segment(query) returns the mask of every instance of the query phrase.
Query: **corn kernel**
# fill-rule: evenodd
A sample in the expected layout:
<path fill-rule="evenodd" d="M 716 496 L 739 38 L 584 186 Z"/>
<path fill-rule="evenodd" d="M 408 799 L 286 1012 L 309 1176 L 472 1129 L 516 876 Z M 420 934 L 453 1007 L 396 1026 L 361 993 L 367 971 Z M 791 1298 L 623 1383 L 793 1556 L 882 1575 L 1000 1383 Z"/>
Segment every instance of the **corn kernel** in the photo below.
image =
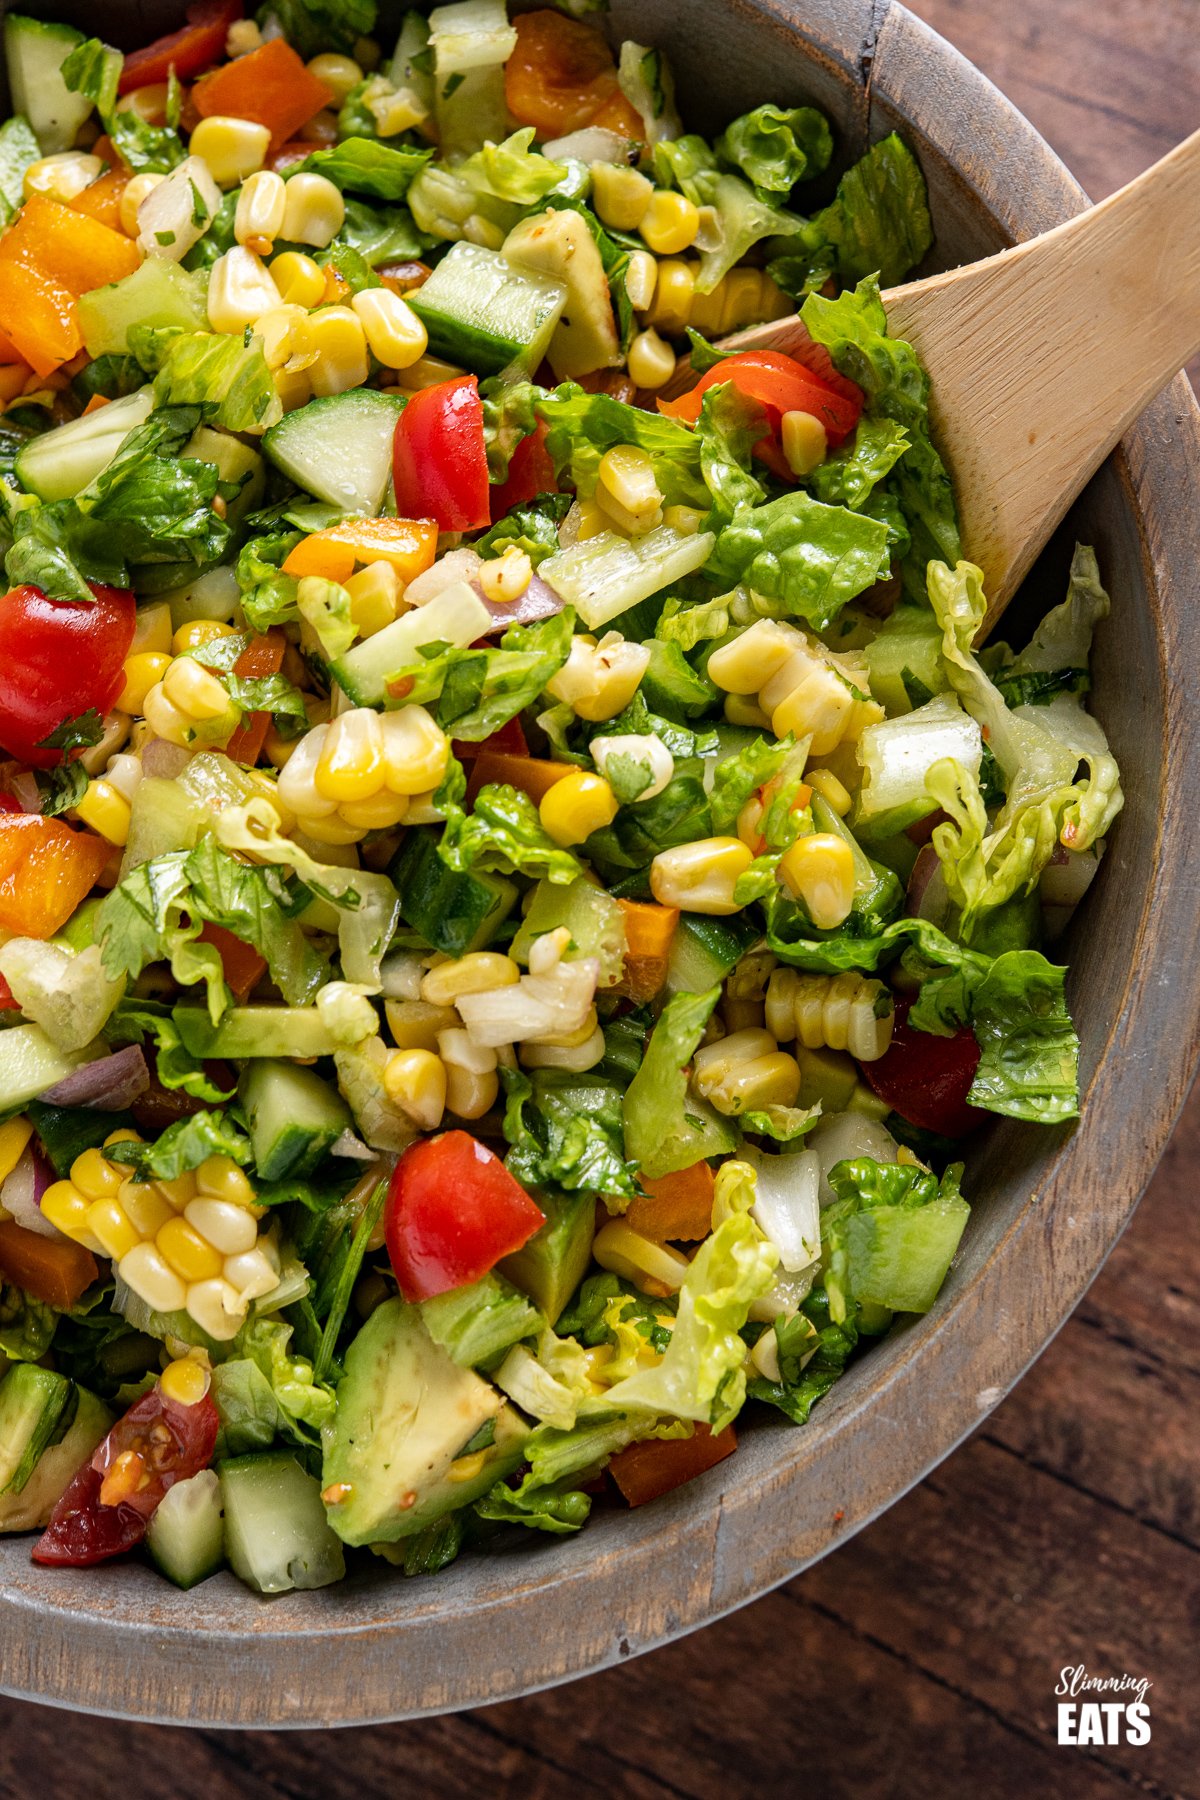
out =
<path fill-rule="evenodd" d="M 173 1210 L 154 1183 L 144 1183 L 126 1177 L 118 1191 L 119 1200 L 126 1214 L 143 1240 L 153 1239 L 159 1230 L 173 1215 Z"/>
<path fill-rule="evenodd" d="M 170 704 L 191 720 L 206 721 L 219 718 L 230 710 L 229 694 L 218 679 L 191 657 L 174 658 L 162 681 L 163 693 Z"/>
<path fill-rule="evenodd" d="M 357 708 L 333 718 L 329 724 L 316 765 L 315 782 L 320 796 L 336 802 L 365 800 L 378 791 L 384 780 L 382 735 L 379 716 L 369 708 Z"/>
<path fill-rule="evenodd" d="M 408 705 L 383 715 L 379 722 L 382 740 L 383 778 L 390 792 L 407 796 L 425 792 L 440 785 L 450 759 L 450 745 L 447 736 L 422 706 Z"/>
<path fill-rule="evenodd" d="M 181 625 L 174 633 L 171 642 L 172 655 L 178 656 L 201 648 L 207 644 L 232 633 L 232 627 L 219 621 L 211 619 L 197 619 Z"/>
<path fill-rule="evenodd" d="M 97 1497 L 101 1506 L 116 1507 L 128 1501 L 148 1486 L 150 1478 L 144 1459 L 137 1451 L 131 1449 L 119 1453 L 104 1474 Z"/>
<path fill-rule="evenodd" d="M 646 324 L 658 328 L 669 335 L 676 336 L 681 335 L 690 321 L 695 294 L 696 265 L 679 258 L 670 258 L 660 262 L 652 304 L 646 313 Z"/>
<path fill-rule="evenodd" d="M 661 508 L 663 497 L 656 480 L 652 461 L 646 451 L 635 445 L 619 444 L 609 448 L 601 458 L 597 474 L 597 498 L 603 504 L 601 496 L 614 498 L 626 512 L 636 517 L 653 514 Z"/>
<path fill-rule="evenodd" d="M 252 1213 L 247 1207 L 209 1197 L 198 1197 L 188 1201 L 184 1210 L 184 1217 L 188 1225 L 217 1252 L 224 1256 L 234 1255 L 253 1249 L 257 1241 L 258 1229 Z"/>
<path fill-rule="evenodd" d="M 445 1480 L 455 1484 L 461 1484 L 474 1481 L 481 1475 L 486 1463 L 486 1450 L 480 1450 L 467 1455 L 463 1455 L 455 1459 L 446 1470 Z"/>
<path fill-rule="evenodd" d="M 613 530 L 612 521 L 604 514 L 594 500 L 576 501 L 575 522 L 575 542 L 582 542 Z"/>
<path fill-rule="evenodd" d="M 751 850 L 738 838 L 714 837 L 660 852 L 650 864 L 650 885 L 655 901 L 686 911 L 725 916 L 740 910 L 733 896 L 737 880 L 749 868 L 753 858 Z"/>
<path fill-rule="evenodd" d="M 836 929 L 851 911 L 855 888 L 853 854 L 844 839 L 833 834 L 815 833 L 800 838 L 783 854 L 778 872 L 795 899 L 803 902 L 815 927 L 821 930 Z"/>
<path fill-rule="evenodd" d="M 485 598 L 497 605 L 511 604 L 528 589 L 533 573 L 532 563 L 527 553 L 514 545 L 510 545 L 500 557 L 486 560 L 480 569 L 477 579 Z"/>
<path fill-rule="evenodd" d="M 264 40 L 257 24 L 253 20 L 237 19 L 229 26 L 226 36 L 225 49 L 226 55 L 232 60 L 248 54 L 254 50 L 260 48 Z"/>
<path fill-rule="evenodd" d="M 429 970 L 421 981 L 421 999 L 431 1005 L 441 1007 L 452 1007 L 463 995 L 484 993 L 516 984 L 520 980 L 521 970 L 513 958 L 497 952 L 480 951 L 469 953 L 455 960 L 448 960 Z"/>
<path fill-rule="evenodd" d="M 384 1009 L 392 1042 L 398 1050 L 423 1049 L 431 1051 L 439 1051 L 439 1034 L 458 1026 L 458 1016 L 453 1007 L 437 1005 L 418 999 L 385 1000 Z"/>
<path fill-rule="evenodd" d="M 853 803 L 851 795 L 831 769 L 815 769 L 806 772 L 805 780 L 815 794 L 820 795 L 839 817 L 845 817 L 849 812 Z"/>
<path fill-rule="evenodd" d="M 614 632 L 608 634 L 597 644 L 587 635 L 574 636 L 567 662 L 547 685 L 547 691 L 556 699 L 571 705 L 580 718 L 597 723 L 613 718 L 630 703 L 649 664 L 651 652 L 646 646 L 627 642 Z"/>
<path fill-rule="evenodd" d="M 324 306 L 310 314 L 304 325 L 296 330 L 297 345 L 303 344 L 303 353 L 314 358 L 305 371 L 314 394 L 322 397 L 340 393 L 361 385 L 367 380 L 369 369 L 365 332 L 357 316 L 347 305 Z"/>
<path fill-rule="evenodd" d="M 293 175 L 286 183 L 286 204 L 282 235 L 288 242 L 308 244 L 318 248 L 326 247 L 341 228 L 345 218 L 345 204 L 339 189 L 325 177 L 310 172 Z"/>
<path fill-rule="evenodd" d="M 422 1130 L 433 1131 L 440 1124 L 446 1106 L 447 1086 L 447 1071 L 440 1058 L 428 1050 L 416 1048 L 395 1052 L 387 1061 L 383 1074 L 384 1085 L 390 1100 L 404 1111 Z"/>
<path fill-rule="evenodd" d="M 186 1172 L 177 1177 L 169 1180 L 160 1179 L 155 1184 L 159 1192 L 177 1213 L 183 1212 L 196 1193 L 196 1181 L 193 1173 Z"/>
<path fill-rule="evenodd" d="M 804 643 L 803 636 L 790 625 L 761 619 L 729 643 L 721 646 L 709 659 L 708 670 L 711 679 L 727 692 L 740 695 L 758 694 L 761 688 L 779 672 Z"/>
<path fill-rule="evenodd" d="M 362 801 L 340 803 L 338 811 L 338 821 L 360 833 L 393 829 L 405 820 L 408 809 L 408 800 L 406 796 L 393 794 L 386 789 L 381 789 Z"/>
<path fill-rule="evenodd" d="M 144 199 L 165 180 L 162 174 L 145 172 L 133 176 L 121 192 L 118 211 L 121 228 L 128 237 L 137 238 L 140 229 L 138 211 Z"/>
<path fill-rule="evenodd" d="M 702 1078 L 698 1073 L 695 1084 L 698 1092 L 723 1114 L 735 1117 L 747 1111 L 777 1105 L 791 1108 L 795 1103 L 800 1089 L 800 1070 L 795 1058 L 775 1048 L 766 1054 L 744 1060 L 728 1059 L 711 1064 Z M 715 1051 L 722 1051 L 734 1040 L 728 1039 L 711 1047 Z"/>
<path fill-rule="evenodd" d="M 68 150 L 44 157 L 30 164 L 24 172 L 23 183 L 25 196 L 41 192 L 68 204 L 104 173 L 105 165 L 99 157 L 73 150 Z"/>
<path fill-rule="evenodd" d="M 155 1312 L 170 1313 L 183 1309 L 187 1295 L 187 1288 L 153 1243 L 141 1242 L 128 1251 L 118 1264 L 118 1272 L 127 1286 Z"/>
<path fill-rule="evenodd" d="M 828 439 L 824 424 L 812 414 L 802 410 L 793 410 L 783 414 L 781 425 L 781 440 L 784 457 L 793 474 L 798 478 L 806 476 L 825 460 L 828 448 Z"/>
<path fill-rule="evenodd" d="M 724 715 L 728 723 L 739 727 L 771 731 L 771 718 L 758 704 L 752 696 L 744 696 L 731 693 L 726 695 L 723 708 Z"/>
<path fill-rule="evenodd" d="M 189 1317 L 211 1338 L 218 1342 L 227 1341 L 236 1335 L 246 1317 L 247 1305 L 241 1294 L 222 1275 L 190 1284 L 184 1291 L 184 1304 Z"/>
<path fill-rule="evenodd" d="M 351 91 L 364 77 L 364 72 L 360 64 L 349 56 L 333 53 L 324 53 L 313 57 L 307 64 L 308 72 L 331 92 L 334 106 L 341 106 Z"/>
<path fill-rule="evenodd" d="M 593 1256 L 601 1267 L 630 1281 L 644 1291 L 647 1280 L 661 1284 L 659 1291 L 677 1292 L 682 1286 L 689 1267 L 688 1260 L 678 1252 L 645 1237 L 618 1218 L 601 1227 L 593 1243 Z"/>
<path fill-rule="evenodd" d="M 620 808 L 610 783 L 601 776 L 578 770 L 552 785 L 539 805 L 539 816 L 546 833 L 560 846 L 567 847 L 584 842 L 592 833 L 611 824 Z"/>
<path fill-rule="evenodd" d="M 370 351 L 383 366 L 397 370 L 410 368 L 423 356 L 428 346 L 428 334 L 423 322 L 403 298 L 384 287 L 362 290 L 352 298 L 351 305 L 363 328 Z"/>
<path fill-rule="evenodd" d="M 143 1239 L 115 1195 L 92 1201 L 87 1213 L 87 1228 L 101 1245 L 105 1255 L 117 1263 Z"/>
<path fill-rule="evenodd" d="M 216 259 L 210 272 L 207 296 L 207 310 L 210 326 L 216 332 L 238 335 L 255 325 L 260 316 L 283 304 L 273 279 L 259 256 L 239 243 Z"/>
<path fill-rule="evenodd" d="M 7 1179 L 22 1156 L 33 1134 L 32 1122 L 23 1115 L 18 1115 L 0 1126 L 0 1183 Z"/>
<path fill-rule="evenodd" d="M 255 1199 L 254 1191 L 248 1178 L 232 1159 L 223 1155 L 216 1155 L 206 1159 L 195 1172 L 197 1187 L 201 1193 L 245 1207 L 253 1207 Z"/>
<path fill-rule="evenodd" d="M 676 371 L 676 358 L 674 352 L 654 328 L 650 327 L 634 336 L 628 351 L 627 364 L 629 375 L 638 388 L 653 391 L 664 387 Z"/>
<path fill-rule="evenodd" d="M 447 1068 L 456 1067 L 478 1074 L 492 1073 L 496 1068 L 498 1061 L 496 1049 L 476 1042 L 467 1031 L 455 1024 L 440 1031 L 437 1040 L 437 1051 Z"/>
<path fill-rule="evenodd" d="M 115 703 L 117 710 L 132 716 L 141 714 L 146 696 L 152 687 L 161 681 L 172 659 L 164 653 L 146 651 L 128 658 L 123 667 L 124 685 Z"/>
<path fill-rule="evenodd" d="M 400 372 L 399 386 L 407 392 L 414 392 L 462 376 L 465 372 L 461 367 L 438 358 L 425 355 L 409 368 Z"/>
<path fill-rule="evenodd" d="M 264 165 L 270 145 L 271 133 L 266 126 L 241 118 L 210 116 L 201 119 L 192 132 L 189 146 L 190 154 L 202 158 L 219 187 L 227 189 L 236 187 Z"/>
<path fill-rule="evenodd" d="M 116 112 L 128 113 L 152 126 L 161 127 L 166 123 L 166 115 L 170 94 L 169 84 L 165 81 L 157 81 L 143 84 L 119 97 L 116 103 Z"/>
<path fill-rule="evenodd" d="M 447 1084 L 446 1109 L 458 1118 L 470 1121 L 482 1118 L 496 1102 L 499 1092 L 499 1078 L 495 1072 L 479 1073 L 449 1064 L 446 1068 Z"/>
<path fill-rule="evenodd" d="M 165 1398 L 177 1405 L 186 1407 L 199 1403 L 208 1393 L 211 1381 L 210 1371 L 196 1357 L 186 1356 L 172 1361 L 160 1375 L 159 1384 Z"/>
<path fill-rule="evenodd" d="M 109 781 L 101 779 L 90 781 L 81 799 L 76 803 L 75 812 L 79 819 L 111 844 L 123 847 L 127 841 L 131 819 L 130 803 Z"/>
<path fill-rule="evenodd" d="M 285 304 L 299 306 L 306 309 L 315 306 L 322 299 L 325 289 L 324 272 L 313 259 L 300 252 L 286 251 L 275 257 L 271 262 L 269 272 Z"/>
<path fill-rule="evenodd" d="M 652 195 L 639 226 L 641 236 L 651 250 L 661 256 L 676 256 L 694 244 L 700 223 L 698 208 L 683 195 L 667 190 L 658 190 Z"/>
<path fill-rule="evenodd" d="M 680 504 L 664 507 L 662 522 L 676 532 L 686 535 L 694 535 L 698 533 L 705 519 L 705 514 L 696 508 Z"/>
<path fill-rule="evenodd" d="M 523 1042 L 520 1051 L 521 1065 L 526 1068 L 554 1068 L 576 1073 L 586 1072 L 602 1060 L 606 1052 L 604 1033 L 597 1023 L 579 1042 L 570 1044 L 540 1040 Z"/>
<path fill-rule="evenodd" d="M 155 1243 L 167 1262 L 184 1281 L 190 1283 L 213 1279 L 222 1273 L 223 1258 L 187 1220 L 176 1216 L 167 1221 L 156 1234 Z"/>
<path fill-rule="evenodd" d="M 603 223 L 623 232 L 636 232 L 645 219 L 655 197 L 654 187 L 647 177 L 632 168 L 596 162 L 591 168 L 593 202 L 596 213 Z"/>
<path fill-rule="evenodd" d="M 392 622 L 396 616 L 402 594 L 402 586 L 394 565 L 382 560 L 371 563 L 343 583 L 351 601 L 351 617 L 361 637 L 370 637 Z"/>
<path fill-rule="evenodd" d="M 286 201 L 286 186 L 280 174 L 266 170 L 258 170 L 247 178 L 240 191 L 235 209 L 234 234 L 237 242 L 261 254 L 269 254 L 269 246 L 282 234 Z"/>
<path fill-rule="evenodd" d="M 658 260 L 648 251 L 631 252 L 625 275 L 625 286 L 628 300 L 636 312 L 647 312 L 651 307 L 655 294 L 659 268 Z"/>
<path fill-rule="evenodd" d="M 87 1213 L 91 1202 L 70 1180 L 63 1179 L 50 1184 L 41 1196 L 40 1209 L 44 1218 L 67 1236 L 81 1241 L 81 1234 L 88 1232 Z"/>

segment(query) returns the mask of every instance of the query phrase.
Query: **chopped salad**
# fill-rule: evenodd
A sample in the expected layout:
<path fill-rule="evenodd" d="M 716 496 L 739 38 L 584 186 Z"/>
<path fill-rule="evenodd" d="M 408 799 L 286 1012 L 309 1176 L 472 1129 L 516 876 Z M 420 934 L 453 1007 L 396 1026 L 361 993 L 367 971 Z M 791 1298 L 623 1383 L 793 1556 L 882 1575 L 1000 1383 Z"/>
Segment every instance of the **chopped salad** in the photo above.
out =
<path fill-rule="evenodd" d="M 565 5 L 508 16 L 504 0 L 463 0 L 386 25 L 372 0 L 197 0 L 178 33 L 127 55 L 62 25 L 10 14 L 3 28 L 16 113 L 0 130 L 0 505 L 7 586 L 0 621 L 0 1531 L 31 1531 L 36 1562 L 84 1566 L 141 1547 L 184 1588 L 225 1566 L 262 1594 L 336 1581 L 351 1549 L 421 1574 L 524 1533 L 575 1533 L 595 1508 L 648 1503 L 730 1456 L 757 1411 L 799 1424 L 892 1318 L 933 1306 L 968 1222 L 959 1147 L 992 1114 L 1057 1127 L 1077 1115 L 1079 1051 L 1055 944 L 1095 874 L 1122 797 L 1116 763 L 1086 700 L 1093 633 L 1109 606 L 1091 550 L 1023 649 L 974 643 L 987 606 L 929 425 L 927 378 L 879 299 L 932 244 L 922 172 L 895 134 L 855 161 L 812 106 L 763 104 L 707 138 L 686 130 L 667 58 Z M 787 353 L 721 343 L 745 325 L 798 316 Z"/>

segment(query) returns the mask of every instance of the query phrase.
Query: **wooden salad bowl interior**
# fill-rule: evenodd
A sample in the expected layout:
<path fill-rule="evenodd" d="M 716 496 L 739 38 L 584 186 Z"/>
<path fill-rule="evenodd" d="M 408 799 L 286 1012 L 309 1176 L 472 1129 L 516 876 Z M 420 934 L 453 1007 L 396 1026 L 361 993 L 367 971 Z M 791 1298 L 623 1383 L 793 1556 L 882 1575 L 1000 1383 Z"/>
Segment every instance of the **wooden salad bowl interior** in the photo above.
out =
<path fill-rule="evenodd" d="M 1040 561 L 1005 624 L 1013 639 L 1062 594 L 1074 538 L 1095 544 L 1114 610 L 1098 635 L 1093 702 L 1120 760 L 1127 801 L 1100 874 L 1067 941 L 1071 1002 L 1083 1044 L 1083 1116 L 1073 1131 L 997 1121 L 970 1146 L 965 1189 L 974 1209 L 958 1260 L 932 1313 L 903 1322 L 856 1363 L 802 1429 L 766 1418 L 744 1426 L 737 1456 L 642 1511 L 600 1514 L 578 1537 L 527 1544 L 503 1556 L 466 1557 L 436 1578 L 408 1582 L 366 1558 L 343 1585 L 261 1601 L 225 1573 L 184 1594 L 138 1564 L 83 1571 L 34 1569 L 27 1537 L 0 1541 L 0 1687 L 37 1700 L 144 1719 L 227 1726 L 351 1724 L 485 1704 L 594 1670 L 714 1619 L 821 1558 L 902 1494 L 983 1419 L 1074 1308 L 1134 1209 L 1187 1091 L 1198 1051 L 1200 902 L 1196 863 L 1200 641 L 1200 412 L 1181 378 L 1154 405 L 1088 487 Z M 899 128 L 918 154 L 928 181 L 937 239 L 930 270 L 980 257 L 1055 224 L 1085 203 L 1080 189 L 1023 117 L 961 56 L 899 5 L 867 0 L 613 0 L 612 29 L 668 51 L 689 127 L 707 132 L 761 101 L 819 104 L 836 122 L 842 167 L 879 135 Z M 102 29 L 129 46 L 179 23 L 180 7 L 107 3 Z M 84 1 L 28 7 L 96 29 L 97 9 Z"/>

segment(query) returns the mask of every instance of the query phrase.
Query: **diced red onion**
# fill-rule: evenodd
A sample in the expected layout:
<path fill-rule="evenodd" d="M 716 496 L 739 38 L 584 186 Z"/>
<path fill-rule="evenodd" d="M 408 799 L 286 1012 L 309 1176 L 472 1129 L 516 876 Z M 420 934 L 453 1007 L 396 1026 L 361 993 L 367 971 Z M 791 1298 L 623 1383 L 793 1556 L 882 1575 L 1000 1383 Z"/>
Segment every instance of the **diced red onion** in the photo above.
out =
<path fill-rule="evenodd" d="M 55 1179 L 53 1169 L 31 1142 L 0 1188 L 0 1203 L 19 1225 L 40 1235 L 57 1237 L 61 1235 L 56 1227 L 43 1217 L 40 1208 L 42 1195 Z"/>
<path fill-rule="evenodd" d="M 39 813 L 41 809 L 41 794 L 34 776 L 31 771 L 23 771 L 13 777 L 9 784 L 9 790 L 26 813 Z"/>
<path fill-rule="evenodd" d="M 525 591 L 513 602 L 501 604 L 489 601 L 477 581 L 471 584 L 481 596 L 494 622 L 487 635 L 500 632 L 515 624 L 526 626 L 543 621 L 561 612 L 564 603 L 551 587 L 535 573 Z"/>
<path fill-rule="evenodd" d="M 376 1161 L 377 1153 L 366 1145 L 352 1130 L 346 1129 L 330 1147 L 330 1155 L 366 1162 Z"/>
<path fill-rule="evenodd" d="M 152 738 L 144 746 L 141 752 L 143 775 L 156 778 L 174 780 L 186 766 L 190 758 L 187 749 L 162 739 Z"/>
<path fill-rule="evenodd" d="M 81 1066 L 40 1096 L 43 1102 L 54 1105 L 84 1107 L 101 1111 L 123 1111 L 150 1086 L 150 1074 L 142 1048 L 134 1045 Z"/>
<path fill-rule="evenodd" d="M 905 911 L 907 916 L 924 919 L 940 926 L 944 921 L 949 909 L 949 898 L 937 853 L 931 844 L 926 844 L 919 852 L 909 879 Z"/>

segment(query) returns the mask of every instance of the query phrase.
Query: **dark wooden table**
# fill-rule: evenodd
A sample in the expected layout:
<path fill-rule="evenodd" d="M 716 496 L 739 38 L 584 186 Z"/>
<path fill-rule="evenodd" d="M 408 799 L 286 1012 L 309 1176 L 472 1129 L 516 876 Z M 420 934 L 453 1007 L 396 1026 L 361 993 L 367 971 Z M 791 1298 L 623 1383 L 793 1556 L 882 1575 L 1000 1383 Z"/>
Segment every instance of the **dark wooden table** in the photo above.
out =
<path fill-rule="evenodd" d="M 291 1800 L 370 1800 L 418 1792 L 432 1800 L 484 1795 L 653 1797 L 811 1794 L 874 1800 L 1146 1796 L 1200 1798 L 1200 1256 L 1195 1228 L 1200 1096 L 1194 1097 L 1132 1227 L 1078 1312 L 1011 1397 L 966 1445 L 869 1530 L 788 1586 L 703 1632 L 620 1668 L 538 1696 L 460 1716 L 338 1734 L 193 1734 L 93 1720 L 0 1700 L 0 1800 L 57 1800 L 85 1788 L 129 1800 L 230 1800 L 252 1793 Z M 1193 0 L 912 0 L 912 4 L 1006 90 L 1054 144 L 1095 198 L 1107 194 L 1200 124 L 1200 9 Z M 1060 1668 L 1083 1662 L 1095 1673 L 1149 1677 L 1152 1738 L 1146 1747 L 1059 1748 L 1054 1689 Z"/>

